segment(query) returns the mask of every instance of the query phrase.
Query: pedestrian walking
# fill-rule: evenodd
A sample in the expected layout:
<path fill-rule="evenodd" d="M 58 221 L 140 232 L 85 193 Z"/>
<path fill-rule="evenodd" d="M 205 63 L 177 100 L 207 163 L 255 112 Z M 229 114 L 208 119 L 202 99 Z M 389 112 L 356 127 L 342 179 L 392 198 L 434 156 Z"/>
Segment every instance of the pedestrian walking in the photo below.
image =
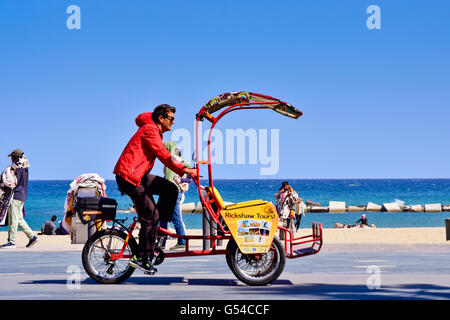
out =
<path fill-rule="evenodd" d="M 21 149 L 15 149 L 8 155 L 11 159 L 12 164 L 8 169 L 14 173 L 16 185 L 12 188 L 2 187 L 7 189 L 6 192 L 12 192 L 13 196 L 8 208 L 7 213 L 9 227 L 8 236 L 8 242 L 0 247 L 5 249 L 16 247 L 16 234 L 19 227 L 25 234 L 28 237 L 29 241 L 26 247 L 32 247 L 39 239 L 33 232 L 27 223 L 24 218 L 24 204 L 27 197 L 29 166 L 28 160 Z"/>

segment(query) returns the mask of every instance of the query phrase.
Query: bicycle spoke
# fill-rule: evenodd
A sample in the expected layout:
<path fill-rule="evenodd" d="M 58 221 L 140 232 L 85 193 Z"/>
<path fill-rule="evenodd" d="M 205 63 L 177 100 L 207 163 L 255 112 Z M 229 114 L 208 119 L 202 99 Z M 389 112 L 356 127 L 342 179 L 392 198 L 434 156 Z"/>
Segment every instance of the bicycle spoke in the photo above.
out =
<path fill-rule="evenodd" d="M 249 277 L 254 278 L 261 278 L 270 276 L 276 269 L 279 262 L 277 259 L 277 256 L 273 250 L 271 250 L 265 254 L 262 254 L 257 257 L 253 255 L 242 254 L 239 250 L 236 253 L 236 259 L 237 265 L 241 272 Z"/>
<path fill-rule="evenodd" d="M 124 244 L 124 240 L 118 236 L 112 235 L 106 235 L 95 242 L 91 247 L 89 254 L 89 260 L 92 267 L 99 276 L 106 278 L 117 278 L 126 272 L 129 267 L 129 258 L 124 258 L 113 261 L 110 260 L 111 254 L 119 254 Z M 125 247 L 124 255 L 130 256 L 131 252 L 129 246 Z"/>

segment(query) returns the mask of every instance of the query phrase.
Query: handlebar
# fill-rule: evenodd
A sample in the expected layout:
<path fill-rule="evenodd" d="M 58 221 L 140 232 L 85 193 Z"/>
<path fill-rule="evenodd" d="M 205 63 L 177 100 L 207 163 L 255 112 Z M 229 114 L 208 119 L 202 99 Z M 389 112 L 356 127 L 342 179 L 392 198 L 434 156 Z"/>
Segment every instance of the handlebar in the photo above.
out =
<path fill-rule="evenodd" d="M 188 178 L 181 178 L 180 181 L 182 183 L 190 183 L 192 181 L 192 177 L 190 176 L 186 177 Z"/>
<path fill-rule="evenodd" d="M 188 174 L 186 178 L 180 178 L 180 182 L 183 183 L 191 183 L 194 179 L 189 175 Z M 199 176 L 199 178 L 201 178 L 204 176 Z"/>

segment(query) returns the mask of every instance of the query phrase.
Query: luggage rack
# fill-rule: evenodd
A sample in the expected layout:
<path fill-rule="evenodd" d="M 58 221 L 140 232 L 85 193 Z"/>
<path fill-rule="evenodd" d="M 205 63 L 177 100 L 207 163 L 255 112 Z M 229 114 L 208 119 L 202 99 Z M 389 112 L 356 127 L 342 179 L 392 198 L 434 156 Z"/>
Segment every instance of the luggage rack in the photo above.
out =
<path fill-rule="evenodd" d="M 313 233 L 310 235 L 294 238 L 291 231 L 283 227 L 278 226 L 278 229 L 285 232 L 284 243 L 285 250 L 286 254 L 286 258 L 292 259 L 309 255 L 315 254 L 319 252 L 322 246 L 323 241 L 322 236 L 322 223 L 312 222 L 312 229 Z M 297 249 L 293 248 L 296 246 L 303 245 L 305 244 L 311 244 L 311 246 L 308 246 Z"/>

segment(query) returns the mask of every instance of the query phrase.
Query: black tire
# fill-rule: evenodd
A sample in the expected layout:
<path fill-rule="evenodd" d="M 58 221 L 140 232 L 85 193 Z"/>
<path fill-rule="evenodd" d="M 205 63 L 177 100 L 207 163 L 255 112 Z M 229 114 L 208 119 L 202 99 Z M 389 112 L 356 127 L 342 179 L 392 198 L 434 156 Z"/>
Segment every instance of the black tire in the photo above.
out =
<path fill-rule="evenodd" d="M 267 253 L 255 255 L 256 254 L 244 254 L 240 251 L 236 242 L 232 239 L 228 242 L 227 247 L 228 252 L 226 256 L 227 263 L 233 273 L 238 279 L 246 284 L 253 286 L 263 286 L 272 282 L 278 278 L 284 269 L 286 258 L 283 246 L 277 238 L 274 238 L 271 248 Z"/>
<path fill-rule="evenodd" d="M 110 254 L 120 252 L 128 234 L 118 230 L 102 230 L 97 232 L 88 239 L 83 248 L 82 255 L 82 261 L 84 269 L 91 278 L 103 284 L 116 284 L 124 281 L 132 275 L 135 269 L 129 265 L 130 258 L 119 259 L 113 262 L 109 260 Z M 123 255 L 132 255 L 136 253 L 137 249 L 137 245 L 136 240 L 131 236 Z"/>

